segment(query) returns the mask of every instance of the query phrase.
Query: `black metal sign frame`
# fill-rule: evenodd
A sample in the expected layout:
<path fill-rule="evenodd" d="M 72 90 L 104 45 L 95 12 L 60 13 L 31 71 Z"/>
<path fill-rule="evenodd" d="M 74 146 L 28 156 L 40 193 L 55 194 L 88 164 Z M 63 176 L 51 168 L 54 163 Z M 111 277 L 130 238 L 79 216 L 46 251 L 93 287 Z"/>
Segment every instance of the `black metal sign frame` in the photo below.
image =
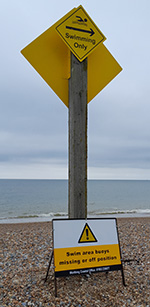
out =
<path fill-rule="evenodd" d="M 93 219 L 88 218 L 85 220 L 86 219 L 81 219 L 79 220 L 83 220 L 88 223 L 88 221 L 93 220 L 115 220 L 116 224 L 116 228 L 118 241 L 120 256 L 120 258 L 121 264 L 104 266 L 96 267 L 71 270 L 66 270 L 57 272 L 56 270 L 55 272 L 55 260 L 54 263 L 54 274 L 55 292 L 55 297 L 57 297 L 57 287 L 56 278 L 66 276 L 74 276 L 83 274 L 87 274 L 103 272 L 109 273 L 107 272 L 111 271 L 115 271 L 120 270 L 122 274 L 122 282 L 124 286 L 126 286 L 125 281 L 123 266 L 122 261 L 123 263 L 122 259 L 120 245 L 119 234 L 118 230 L 117 219 L 115 218 L 91 218 Z M 48 275 L 52 261 L 53 259 L 54 261 L 54 232 L 53 221 L 59 221 L 63 220 L 64 221 L 68 221 L 68 219 L 53 219 L 52 222 L 53 240 L 53 246 L 52 251 L 50 257 L 49 263 L 45 279 L 45 283 L 47 281 Z M 72 220 L 77 220 L 75 219 L 69 219 L 69 221 Z"/>

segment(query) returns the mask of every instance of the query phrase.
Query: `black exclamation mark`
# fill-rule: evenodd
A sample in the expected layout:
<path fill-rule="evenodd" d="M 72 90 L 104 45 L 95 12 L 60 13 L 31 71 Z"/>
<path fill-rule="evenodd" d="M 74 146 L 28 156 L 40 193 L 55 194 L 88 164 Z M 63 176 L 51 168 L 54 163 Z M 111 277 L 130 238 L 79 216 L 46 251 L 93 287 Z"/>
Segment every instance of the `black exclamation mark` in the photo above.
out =
<path fill-rule="evenodd" d="M 86 232 L 87 240 L 89 240 L 88 231 L 87 227 L 86 229 Z"/>

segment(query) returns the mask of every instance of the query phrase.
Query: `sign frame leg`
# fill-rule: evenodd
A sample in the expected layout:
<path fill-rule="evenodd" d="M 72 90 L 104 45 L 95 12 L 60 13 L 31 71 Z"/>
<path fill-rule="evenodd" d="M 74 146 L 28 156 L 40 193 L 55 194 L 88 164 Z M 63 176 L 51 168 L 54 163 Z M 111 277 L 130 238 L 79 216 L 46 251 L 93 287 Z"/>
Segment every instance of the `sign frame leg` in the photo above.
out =
<path fill-rule="evenodd" d="M 122 257 L 120 245 L 120 241 L 118 227 L 117 217 L 116 220 L 116 224 L 117 234 L 119 246 L 121 259 L 121 267 L 122 281 L 123 285 L 126 287 L 125 277 L 124 274 L 124 270 L 122 261 Z"/>
<path fill-rule="evenodd" d="M 51 265 L 52 260 L 54 256 L 54 251 L 52 250 L 50 258 L 48 267 L 46 275 L 44 282 L 46 282 L 48 277 L 49 270 Z"/>

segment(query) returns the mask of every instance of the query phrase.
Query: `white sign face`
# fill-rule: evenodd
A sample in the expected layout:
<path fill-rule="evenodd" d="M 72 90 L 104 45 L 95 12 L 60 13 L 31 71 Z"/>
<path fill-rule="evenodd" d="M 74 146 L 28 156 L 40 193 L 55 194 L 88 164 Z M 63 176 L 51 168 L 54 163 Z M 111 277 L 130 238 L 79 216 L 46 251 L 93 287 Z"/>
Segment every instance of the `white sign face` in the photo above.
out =
<path fill-rule="evenodd" d="M 60 276 L 74 274 L 81 274 L 81 273 L 115 270 L 121 269 L 121 264 L 120 249 L 118 240 L 118 236 L 116 224 L 116 219 L 97 219 L 77 220 L 73 220 L 65 219 L 63 220 L 53 220 L 53 237 L 54 251 L 55 273 L 56 276 Z"/>

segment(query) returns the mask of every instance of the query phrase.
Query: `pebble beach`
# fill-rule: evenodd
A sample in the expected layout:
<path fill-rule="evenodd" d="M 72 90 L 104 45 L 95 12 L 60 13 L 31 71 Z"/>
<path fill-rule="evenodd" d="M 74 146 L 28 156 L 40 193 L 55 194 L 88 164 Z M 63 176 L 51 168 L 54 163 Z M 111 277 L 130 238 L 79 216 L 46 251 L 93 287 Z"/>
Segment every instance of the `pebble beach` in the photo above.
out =
<path fill-rule="evenodd" d="M 143 306 L 150 307 L 150 218 L 118 218 L 117 220 L 122 258 L 123 262 L 124 274 L 126 286 L 123 287 L 121 271 L 108 272 L 108 275 L 104 272 L 84 275 L 57 278 L 57 297 L 55 297 L 54 270 L 53 261 L 50 268 L 48 277 L 45 283 L 46 274 L 52 249 L 52 222 L 9 224 L 0 224 L 0 268 L 2 277 L 0 280 L 0 307 L 9 306 L 37 306 L 71 306 L 85 307 L 98 306 L 105 307 L 114 306 L 132 306 L 141 307 Z"/>

